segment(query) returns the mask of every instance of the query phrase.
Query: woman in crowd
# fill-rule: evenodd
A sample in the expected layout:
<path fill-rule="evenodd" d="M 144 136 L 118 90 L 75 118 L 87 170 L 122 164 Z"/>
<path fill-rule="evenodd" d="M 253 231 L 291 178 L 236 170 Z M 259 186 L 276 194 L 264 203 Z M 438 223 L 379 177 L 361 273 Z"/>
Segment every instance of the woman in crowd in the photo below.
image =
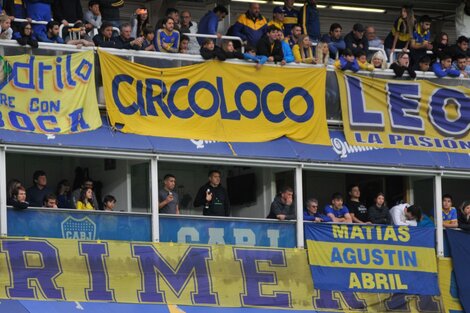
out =
<path fill-rule="evenodd" d="M 14 33 L 13 35 L 13 39 L 16 39 L 19 44 L 23 46 L 25 45 L 29 45 L 33 48 L 38 48 L 38 42 L 35 37 L 33 33 L 32 24 L 29 22 L 25 22 L 20 25 L 19 31 Z"/>
<path fill-rule="evenodd" d="M 297 63 L 316 64 L 316 58 L 314 57 L 314 53 L 309 36 L 305 34 L 304 34 L 300 36 L 297 44 L 293 46 L 293 53 L 295 58 L 295 62 Z"/>
<path fill-rule="evenodd" d="M 131 17 L 130 23 L 132 28 L 131 33 L 131 37 L 135 38 L 139 37 L 144 36 L 144 30 L 149 23 L 150 23 L 147 8 L 143 7 L 139 7 Z"/>
<path fill-rule="evenodd" d="M 449 48 L 448 41 L 448 34 L 444 32 L 440 32 L 435 38 L 434 42 L 432 43 L 433 47 L 432 52 L 433 50 L 433 55 L 434 57 L 439 59 L 443 55 L 445 50 Z"/>
<path fill-rule="evenodd" d="M 374 67 L 375 69 L 379 69 L 383 70 L 387 69 L 387 63 L 386 58 L 383 54 L 382 52 L 378 51 L 375 53 L 374 53 L 371 59 L 371 63 Z"/>
<path fill-rule="evenodd" d="M 458 214 L 458 227 L 463 230 L 470 231 L 470 201 L 466 201 L 461 204 Z"/>
<path fill-rule="evenodd" d="M 13 31 L 11 27 L 11 21 L 9 16 L 5 14 L 1 15 L 0 16 L 0 39 L 5 39 L 9 40 L 12 39 Z"/>
<path fill-rule="evenodd" d="M 401 10 L 401 14 L 395 21 L 393 25 L 392 30 L 385 39 L 384 44 L 387 53 L 394 53 L 395 49 L 402 49 L 406 50 L 412 37 L 414 27 L 415 19 L 413 11 L 410 6 L 403 6 Z"/>
<path fill-rule="evenodd" d="M 379 192 L 375 198 L 375 204 L 369 208 L 368 212 L 369 214 L 370 221 L 374 224 L 379 224 L 390 225 L 391 223 L 391 218 L 388 207 L 386 206 L 384 193 L 380 192 Z"/>
<path fill-rule="evenodd" d="M 390 65 L 390 69 L 394 70 L 395 76 L 395 77 L 399 78 L 402 77 L 406 70 L 407 73 L 408 71 L 409 76 L 414 79 L 416 75 L 415 71 L 411 68 L 410 63 L 409 55 L 408 54 L 404 52 L 399 52 L 398 56 L 396 61 Z"/>
<path fill-rule="evenodd" d="M 12 205 L 13 195 L 16 189 L 22 185 L 20 181 L 16 179 L 13 179 L 9 181 L 7 185 L 7 205 Z"/>
<path fill-rule="evenodd" d="M 57 188 L 56 194 L 57 198 L 57 204 L 59 208 L 72 208 L 71 203 L 72 199 L 70 189 L 70 185 L 68 181 L 64 179 L 59 182 Z"/>
<path fill-rule="evenodd" d="M 243 54 L 236 50 L 235 50 L 233 42 L 230 40 L 225 40 L 222 44 L 222 48 L 225 54 L 227 60 L 228 59 L 244 59 Z"/>
<path fill-rule="evenodd" d="M 319 42 L 316 48 L 315 54 L 316 60 L 316 64 L 322 64 L 326 66 L 327 65 L 332 64 L 332 63 L 329 58 L 329 48 L 327 43 L 325 42 Z"/>
<path fill-rule="evenodd" d="M 94 208 L 93 203 L 93 190 L 90 188 L 85 188 L 81 190 L 79 199 L 76 204 L 76 208 L 79 210 L 95 210 L 98 208 Z"/>

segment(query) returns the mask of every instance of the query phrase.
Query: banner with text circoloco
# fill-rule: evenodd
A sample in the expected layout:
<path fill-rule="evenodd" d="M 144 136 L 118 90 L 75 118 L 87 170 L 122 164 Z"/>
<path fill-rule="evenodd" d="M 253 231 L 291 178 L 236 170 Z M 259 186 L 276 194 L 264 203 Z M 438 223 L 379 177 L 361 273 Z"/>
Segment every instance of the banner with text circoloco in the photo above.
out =
<path fill-rule="evenodd" d="M 415 81 L 387 80 L 360 76 L 336 71 L 341 99 L 341 104 L 345 135 L 349 144 L 375 147 L 380 148 L 397 148 L 417 150 L 470 153 L 470 89 L 463 87 L 456 87 L 442 86 L 425 80 Z"/>
<path fill-rule="evenodd" d="M 96 129 L 102 125 L 97 102 L 94 71 L 94 56 L 93 51 L 57 56 L 35 56 L 29 55 L 7 56 L 0 59 L 0 106 L 0 128 L 11 130 L 50 134 L 69 134 Z"/>
<path fill-rule="evenodd" d="M 352 290 L 338 291 L 314 289 L 307 258 L 307 253 L 305 249 L 267 248 L 240 246 L 135 242 L 60 239 L 20 238 L 9 237 L 0 239 L 0 299 L 47 300 L 90 302 L 105 302 L 192 305 L 218 307 L 241 307 L 315 311 L 322 312 L 445 312 L 440 296 L 412 295 L 405 293 L 365 293 Z"/>
<path fill-rule="evenodd" d="M 265 66 L 258 70 L 252 64 L 242 65 L 215 61 L 176 68 L 153 68 L 133 63 L 99 50 L 99 53 L 107 109 L 112 125 L 124 132 L 137 134 L 190 139 L 196 138 L 210 140 L 238 142 L 261 142 L 268 141 L 284 136 L 299 142 L 311 144 L 331 145 L 327 128 L 325 98 L 326 69 L 304 68 L 285 68 Z"/>

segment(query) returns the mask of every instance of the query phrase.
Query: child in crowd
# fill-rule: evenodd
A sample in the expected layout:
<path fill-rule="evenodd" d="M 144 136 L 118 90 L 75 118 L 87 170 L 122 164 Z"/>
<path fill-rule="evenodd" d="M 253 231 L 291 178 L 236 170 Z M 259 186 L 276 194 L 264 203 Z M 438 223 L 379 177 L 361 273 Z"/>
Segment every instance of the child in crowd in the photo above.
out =
<path fill-rule="evenodd" d="M 448 55 L 442 55 L 440 61 L 441 62 L 435 62 L 432 66 L 433 71 L 436 76 L 440 78 L 447 76 L 454 77 L 458 77 L 461 75 L 460 71 L 452 69 L 452 60 L 450 56 Z"/>
<path fill-rule="evenodd" d="M 80 193 L 80 195 L 79 199 L 76 204 L 76 209 L 81 210 L 94 210 L 98 209 L 93 206 L 93 190 L 90 188 L 83 188 Z"/>
<path fill-rule="evenodd" d="M 235 50 L 233 42 L 230 40 L 224 40 L 222 44 L 222 48 L 226 57 L 226 59 L 242 59 L 244 58 L 242 53 L 236 50 Z"/>
<path fill-rule="evenodd" d="M 187 36 L 183 34 L 181 36 L 179 49 L 179 53 L 185 54 L 189 54 L 189 44 L 190 38 Z"/>
<path fill-rule="evenodd" d="M 387 63 L 386 58 L 383 54 L 382 52 L 378 51 L 374 53 L 371 59 L 371 64 L 373 65 L 374 69 L 379 69 L 383 70 L 387 69 Z"/>
<path fill-rule="evenodd" d="M 285 62 L 287 63 L 291 63 L 295 61 L 295 60 L 292 49 L 291 48 L 288 42 L 284 40 L 284 35 L 282 31 L 278 31 L 278 39 L 281 43 L 284 57 Z"/>
<path fill-rule="evenodd" d="M 149 51 L 156 51 L 154 44 L 154 40 L 155 34 L 153 30 L 153 27 L 149 25 L 148 25 L 144 28 L 143 33 L 143 37 L 144 39 L 142 43 L 142 50 Z"/>
<path fill-rule="evenodd" d="M 103 210 L 106 211 L 113 211 L 116 203 L 116 199 L 114 196 L 110 195 L 106 195 L 104 198 L 103 203 Z"/>
<path fill-rule="evenodd" d="M 317 46 L 315 52 L 316 64 L 322 64 L 326 66 L 332 64 L 332 60 L 329 57 L 329 47 L 327 43 L 325 42 L 319 42 Z"/>
<path fill-rule="evenodd" d="M 426 55 L 424 55 L 424 56 L 420 58 L 414 70 L 417 71 L 427 72 L 430 68 L 431 60 L 430 56 Z"/>
<path fill-rule="evenodd" d="M 463 230 L 470 231 L 470 201 L 464 201 L 460 207 L 458 218 L 458 227 Z"/>
<path fill-rule="evenodd" d="M 11 21 L 9 17 L 5 13 L 4 15 L 0 15 L 0 39 L 4 39 L 8 40 L 12 39 L 13 31 L 11 27 Z"/>
<path fill-rule="evenodd" d="M 368 62 L 367 61 L 367 55 L 365 51 L 363 50 L 359 50 L 356 54 L 356 59 L 360 69 L 363 70 L 369 71 L 373 71 L 374 70 L 374 66 Z"/>
<path fill-rule="evenodd" d="M 256 50 L 254 47 L 248 46 L 245 48 L 245 52 L 243 55 L 245 60 L 252 61 L 256 63 L 255 67 L 258 69 L 262 67 L 261 66 L 267 62 L 268 58 L 268 57 L 262 55 L 258 55 L 256 54 Z"/>
<path fill-rule="evenodd" d="M 342 54 L 339 59 L 335 61 L 335 68 L 343 71 L 348 70 L 355 72 L 359 71 L 359 66 L 356 59 L 355 59 L 354 55 L 350 49 L 344 49 Z"/>
<path fill-rule="evenodd" d="M 38 42 L 35 37 L 33 33 L 32 24 L 29 22 L 25 22 L 20 25 L 19 30 L 19 31 L 14 33 L 13 35 L 13 39 L 16 39 L 18 43 L 19 44 L 23 46 L 25 45 L 29 45 L 33 48 L 38 48 Z"/>
<path fill-rule="evenodd" d="M 410 63 L 410 59 L 408 54 L 404 52 L 399 52 L 398 56 L 396 61 L 390 65 L 390 69 L 394 70 L 395 76 L 395 77 L 400 78 L 402 77 L 405 72 L 406 71 L 407 71 L 410 77 L 414 79 L 416 75 L 415 71 L 411 68 Z"/>
<path fill-rule="evenodd" d="M 292 50 L 295 58 L 295 62 L 297 63 L 316 64 L 316 59 L 314 56 L 314 54 L 309 35 L 304 34 L 299 37 L 299 39 L 298 44 L 294 45 Z"/>
<path fill-rule="evenodd" d="M 226 57 L 224 52 L 220 47 L 216 46 L 213 40 L 213 39 L 208 38 L 203 41 L 203 44 L 200 50 L 200 53 L 203 58 L 203 59 L 208 60 L 213 59 L 217 59 L 221 61 L 225 61 Z"/>

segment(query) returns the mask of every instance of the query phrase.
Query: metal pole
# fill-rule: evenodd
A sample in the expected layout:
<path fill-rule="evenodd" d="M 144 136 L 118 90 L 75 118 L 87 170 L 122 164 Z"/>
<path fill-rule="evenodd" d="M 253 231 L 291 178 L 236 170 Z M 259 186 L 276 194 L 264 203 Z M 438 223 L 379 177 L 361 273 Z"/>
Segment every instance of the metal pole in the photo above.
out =
<path fill-rule="evenodd" d="M 444 252 L 443 221 L 441 209 L 442 203 L 442 172 L 434 177 L 434 197 L 435 219 L 437 227 L 436 233 L 437 241 L 437 257 L 444 257 Z"/>
<path fill-rule="evenodd" d="M 3 145 L 0 149 L 0 236 L 3 237 L 7 236 L 8 232 L 7 225 L 7 198 L 6 200 L 7 195 L 6 174 L 6 150 Z"/>
<path fill-rule="evenodd" d="M 159 242 L 159 215 L 158 204 L 159 206 L 158 199 L 158 162 L 156 156 L 151 159 L 150 168 L 150 176 L 151 196 L 151 200 L 152 222 L 152 241 Z"/>
<path fill-rule="evenodd" d="M 304 248 L 304 238 L 303 215 L 303 197 L 302 174 L 302 166 L 297 166 L 295 172 L 295 178 L 296 210 L 297 222 L 296 226 L 297 242 L 297 248 Z"/>

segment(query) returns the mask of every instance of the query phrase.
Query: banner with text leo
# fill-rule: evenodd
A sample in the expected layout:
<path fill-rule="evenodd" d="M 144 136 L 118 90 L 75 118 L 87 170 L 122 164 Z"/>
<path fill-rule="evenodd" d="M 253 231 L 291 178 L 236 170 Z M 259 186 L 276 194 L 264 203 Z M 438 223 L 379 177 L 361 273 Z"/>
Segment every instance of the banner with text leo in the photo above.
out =
<path fill-rule="evenodd" d="M 424 295 L 439 295 L 436 257 L 434 247 L 434 229 L 423 227 L 401 227 L 376 225 L 316 224 L 305 224 L 305 230 L 309 262 L 315 287 L 320 289 L 349 291 L 406 293 Z"/>
<path fill-rule="evenodd" d="M 0 128 L 11 130 L 50 134 L 69 134 L 96 129 L 102 125 L 97 102 L 94 70 L 94 55 L 92 50 L 84 52 L 58 56 L 35 56 L 29 55 L 5 56 L 3 67 L 0 63 Z"/>
<path fill-rule="evenodd" d="M 99 55 L 107 109 L 112 125 L 123 132 L 154 136 L 236 142 L 265 142 L 285 136 L 295 141 L 311 144 L 331 145 L 327 127 L 325 100 L 326 68 L 284 68 L 267 66 L 257 69 L 251 64 L 243 65 L 214 61 L 174 68 L 154 68 L 136 64 L 99 50 Z"/>
<path fill-rule="evenodd" d="M 470 89 L 463 87 L 452 87 L 439 85 L 425 80 L 415 81 L 387 80 L 360 76 L 336 71 L 340 93 L 344 131 L 348 144 L 368 146 L 379 148 L 396 148 L 417 150 L 470 153 Z"/>
<path fill-rule="evenodd" d="M 247 308 L 297 310 L 304 310 L 312 312 L 409 312 L 439 313 L 444 311 L 440 296 L 414 295 L 403 293 L 366 293 L 362 292 L 314 289 L 307 258 L 307 253 L 305 249 L 267 248 L 242 246 L 190 244 L 58 239 L 24 238 L 0 238 L 0 299 L 130 303 L 163 304 L 214 307 L 209 312 L 222 308 Z"/>

